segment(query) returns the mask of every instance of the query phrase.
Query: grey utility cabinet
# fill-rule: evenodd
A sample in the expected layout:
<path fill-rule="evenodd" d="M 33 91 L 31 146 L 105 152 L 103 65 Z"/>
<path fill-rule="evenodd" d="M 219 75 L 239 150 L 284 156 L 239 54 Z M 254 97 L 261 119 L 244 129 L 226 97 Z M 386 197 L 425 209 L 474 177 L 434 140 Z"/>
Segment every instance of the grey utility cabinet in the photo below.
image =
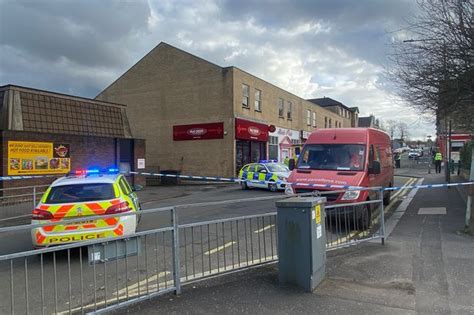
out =
<path fill-rule="evenodd" d="M 309 292 L 313 291 L 323 279 L 325 275 L 326 251 L 325 219 L 324 208 L 326 201 L 326 197 L 295 197 L 276 202 L 277 210 L 279 273 L 279 280 L 281 284 L 293 284 L 298 286 Z"/>

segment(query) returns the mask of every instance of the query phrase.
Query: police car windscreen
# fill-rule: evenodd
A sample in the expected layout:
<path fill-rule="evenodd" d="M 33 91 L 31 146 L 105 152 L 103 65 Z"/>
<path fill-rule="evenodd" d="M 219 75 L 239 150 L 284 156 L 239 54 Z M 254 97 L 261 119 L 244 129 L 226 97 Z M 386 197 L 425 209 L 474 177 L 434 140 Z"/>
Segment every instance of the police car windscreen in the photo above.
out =
<path fill-rule="evenodd" d="M 95 183 L 93 184 L 81 184 L 58 186 L 52 187 L 50 192 L 47 197 L 46 202 L 51 204 L 58 203 L 69 203 L 82 202 L 102 200 L 107 200 L 115 198 L 114 188 L 112 184 L 104 183 Z"/>
<path fill-rule="evenodd" d="M 297 168 L 305 169 L 326 170 L 345 170 L 360 171 L 364 169 L 365 155 L 365 145 L 353 144 L 310 144 L 305 146 L 298 160 Z"/>
<path fill-rule="evenodd" d="M 287 168 L 286 165 L 274 163 L 268 163 L 267 166 L 270 172 L 289 172 L 288 166 Z"/>

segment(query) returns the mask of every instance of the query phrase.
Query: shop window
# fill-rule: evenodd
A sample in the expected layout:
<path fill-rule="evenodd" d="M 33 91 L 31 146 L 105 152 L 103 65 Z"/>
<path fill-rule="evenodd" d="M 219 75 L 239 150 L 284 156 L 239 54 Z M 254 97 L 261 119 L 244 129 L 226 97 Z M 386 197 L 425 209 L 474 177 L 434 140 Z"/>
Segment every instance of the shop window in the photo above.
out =
<path fill-rule="evenodd" d="M 278 113 L 280 118 L 284 118 L 284 100 L 281 98 L 279 98 L 278 101 Z"/>
<path fill-rule="evenodd" d="M 255 111 L 261 111 L 261 90 L 256 89 L 255 92 Z"/>
<path fill-rule="evenodd" d="M 274 136 L 269 136 L 269 159 L 272 160 L 278 160 L 278 137 Z"/>
<path fill-rule="evenodd" d="M 248 108 L 249 108 L 249 86 L 245 84 L 242 84 L 242 106 Z"/>
<path fill-rule="evenodd" d="M 311 111 L 309 110 L 307 110 L 307 125 L 310 126 L 311 126 Z"/>
<path fill-rule="evenodd" d="M 287 104 L 287 119 L 290 120 L 292 119 L 292 103 L 288 101 Z"/>
<path fill-rule="evenodd" d="M 316 127 L 316 112 L 313 112 L 312 115 L 312 126 L 315 127 Z"/>

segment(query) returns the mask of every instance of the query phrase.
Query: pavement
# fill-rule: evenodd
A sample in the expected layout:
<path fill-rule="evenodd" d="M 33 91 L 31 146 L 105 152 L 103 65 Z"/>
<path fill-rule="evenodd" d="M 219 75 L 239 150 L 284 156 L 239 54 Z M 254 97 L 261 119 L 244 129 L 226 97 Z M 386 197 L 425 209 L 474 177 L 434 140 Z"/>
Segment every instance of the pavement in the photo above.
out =
<path fill-rule="evenodd" d="M 456 189 L 450 188 L 418 189 L 383 246 L 378 243 L 365 243 L 349 248 L 328 252 L 326 279 L 313 293 L 306 293 L 295 287 L 279 285 L 277 264 L 261 267 L 185 286 L 180 296 L 166 295 L 117 311 L 118 314 L 147 314 L 166 313 L 182 314 L 252 313 L 273 314 L 339 313 L 362 314 L 373 313 L 396 314 L 474 314 L 474 237 L 463 233 L 465 204 Z M 443 183 L 443 174 L 426 174 L 426 170 L 409 169 L 404 172 L 425 177 L 423 184 Z"/>

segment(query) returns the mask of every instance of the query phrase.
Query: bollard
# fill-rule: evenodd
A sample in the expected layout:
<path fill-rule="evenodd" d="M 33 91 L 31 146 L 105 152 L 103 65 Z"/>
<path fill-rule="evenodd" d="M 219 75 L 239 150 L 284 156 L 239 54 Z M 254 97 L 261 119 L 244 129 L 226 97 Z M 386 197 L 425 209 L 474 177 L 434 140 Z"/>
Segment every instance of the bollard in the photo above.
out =
<path fill-rule="evenodd" d="M 325 218 L 324 207 L 326 201 L 326 197 L 307 197 L 303 198 L 296 197 L 276 202 L 277 210 L 279 273 L 279 280 L 281 284 L 293 284 L 298 286 L 311 293 L 320 283 L 324 278 L 325 274 L 326 252 Z"/>

